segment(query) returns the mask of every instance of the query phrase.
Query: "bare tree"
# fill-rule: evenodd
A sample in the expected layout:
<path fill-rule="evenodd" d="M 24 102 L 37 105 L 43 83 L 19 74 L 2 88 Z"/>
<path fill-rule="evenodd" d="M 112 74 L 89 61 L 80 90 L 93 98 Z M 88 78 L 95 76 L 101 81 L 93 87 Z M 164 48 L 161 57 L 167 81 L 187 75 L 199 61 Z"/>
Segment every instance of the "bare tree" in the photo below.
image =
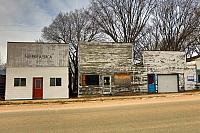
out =
<path fill-rule="evenodd" d="M 195 55 L 200 55 L 200 25 L 199 25 L 192 34 L 186 42 L 187 44 L 185 50 L 187 57 L 189 58 Z"/>
<path fill-rule="evenodd" d="M 150 14 L 154 6 L 154 0 L 93 0 L 92 3 L 90 10 L 91 10 L 91 14 L 90 15 L 100 27 L 101 32 L 102 32 L 108 35 L 115 42 L 135 42 L 135 41 L 145 26 L 147 21 L 148 21 Z"/>
<path fill-rule="evenodd" d="M 100 31 L 109 37 L 111 41 L 118 42 L 133 43 L 134 47 L 134 56 L 136 57 L 138 53 L 138 50 L 140 50 L 140 46 L 135 44 L 137 43 L 139 37 L 147 23 L 152 12 L 155 6 L 155 0 L 92 0 L 89 14 L 91 17 L 96 23 L 100 28 Z"/>
<path fill-rule="evenodd" d="M 69 86 L 73 93 L 77 93 L 78 81 L 78 42 L 81 41 L 92 41 L 98 39 L 98 27 L 94 25 L 93 21 L 92 21 L 86 13 L 86 9 L 82 9 L 80 10 L 76 10 L 72 12 L 63 14 L 64 13 L 59 13 L 58 15 L 48 27 L 44 27 L 42 31 L 42 37 L 45 41 L 70 44 L 69 45 L 69 52 L 70 50 L 69 57 L 69 71 L 70 69 L 69 76 L 70 84 Z"/>
<path fill-rule="evenodd" d="M 156 7 L 153 14 L 152 14 L 147 30 L 150 32 L 145 32 L 146 36 L 142 39 L 140 43 L 145 41 L 143 40 L 152 40 L 146 42 L 145 46 L 149 46 L 153 49 L 158 50 L 165 50 L 180 51 L 184 51 L 187 49 L 188 52 L 194 51 L 197 48 L 194 48 L 194 44 L 197 43 L 197 36 L 199 28 L 198 27 L 200 24 L 200 11 L 199 4 L 200 4 L 198 0 L 157 0 L 156 3 Z"/>
<path fill-rule="evenodd" d="M 155 30 L 155 33 L 153 32 L 152 31 L 152 27 L 148 26 L 145 26 L 145 27 L 141 33 L 138 37 L 137 42 L 136 40 L 134 48 L 135 54 L 135 59 L 136 63 L 141 62 L 142 56 L 142 51 L 147 50 L 147 51 L 151 50 L 155 50 L 159 49 L 156 47 L 158 47 L 157 40 L 156 31 L 154 28 L 153 30 Z"/>

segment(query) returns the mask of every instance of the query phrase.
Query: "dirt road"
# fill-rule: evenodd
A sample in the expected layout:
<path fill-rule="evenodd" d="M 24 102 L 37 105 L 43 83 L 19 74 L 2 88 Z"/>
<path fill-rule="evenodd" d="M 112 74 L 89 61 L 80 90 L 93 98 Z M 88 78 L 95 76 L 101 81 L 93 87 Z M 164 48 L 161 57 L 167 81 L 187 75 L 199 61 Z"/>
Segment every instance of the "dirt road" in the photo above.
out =
<path fill-rule="evenodd" d="M 77 102 L 63 102 L 63 100 L 57 101 L 56 102 L 52 101 L 45 100 L 40 101 L 36 101 L 36 104 L 26 104 L 30 102 L 31 103 L 36 100 L 30 101 L 14 101 L 14 103 L 27 103 L 25 104 L 18 104 L 4 105 L 0 105 L 0 113 L 5 112 L 10 112 L 29 111 L 34 111 L 51 110 L 70 109 L 89 108 L 108 107 L 113 106 L 130 105 L 145 104 L 160 103 L 167 102 L 182 101 L 199 100 L 200 98 L 200 92 L 195 92 L 197 93 L 185 93 L 181 94 L 179 93 L 159 95 L 150 95 L 135 97 L 136 96 L 128 97 L 113 97 L 99 98 L 101 99 L 100 101 L 98 97 L 95 101 L 96 98 L 90 101 L 91 100 L 81 100 Z"/>
<path fill-rule="evenodd" d="M 14 105 L 8 105 L 0 106 L 0 131 L 5 133 L 20 132 L 20 133 L 27 132 L 49 132 L 56 133 L 54 132 L 73 133 L 103 133 L 101 132 L 108 133 L 136 132 L 143 133 L 174 133 L 189 133 L 196 133 L 200 132 L 200 95 L 187 95 L 173 96 L 169 97 L 161 97 L 142 99 L 111 100 L 103 101 L 98 101 L 78 103 L 64 104 L 48 104 Z"/>

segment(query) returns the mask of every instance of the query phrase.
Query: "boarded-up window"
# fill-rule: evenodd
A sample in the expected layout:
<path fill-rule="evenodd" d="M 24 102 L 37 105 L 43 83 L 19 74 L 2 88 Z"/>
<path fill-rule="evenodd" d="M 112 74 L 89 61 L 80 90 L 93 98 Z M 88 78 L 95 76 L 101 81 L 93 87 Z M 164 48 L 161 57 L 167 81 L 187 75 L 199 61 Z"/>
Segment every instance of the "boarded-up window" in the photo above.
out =
<path fill-rule="evenodd" d="M 82 77 L 82 86 L 93 85 L 99 85 L 99 75 L 82 75 L 81 79 Z"/>
<path fill-rule="evenodd" d="M 117 73 L 115 74 L 114 75 L 114 84 L 117 85 L 125 85 L 123 86 L 131 85 L 132 80 L 132 76 L 130 74 L 126 73 Z"/>

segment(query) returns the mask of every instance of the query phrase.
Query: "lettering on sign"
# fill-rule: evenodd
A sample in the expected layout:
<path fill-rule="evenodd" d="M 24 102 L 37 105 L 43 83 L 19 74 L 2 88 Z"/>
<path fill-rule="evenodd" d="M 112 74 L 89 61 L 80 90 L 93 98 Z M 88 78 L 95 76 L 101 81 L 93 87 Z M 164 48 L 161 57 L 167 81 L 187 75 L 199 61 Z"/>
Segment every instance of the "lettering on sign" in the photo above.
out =
<path fill-rule="evenodd" d="M 194 81 L 194 76 L 187 76 L 187 81 Z"/>
<path fill-rule="evenodd" d="M 52 59 L 52 56 L 50 55 L 37 55 L 25 54 L 25 58 L 31 59 L 29 58 L 34 59 Z"/>

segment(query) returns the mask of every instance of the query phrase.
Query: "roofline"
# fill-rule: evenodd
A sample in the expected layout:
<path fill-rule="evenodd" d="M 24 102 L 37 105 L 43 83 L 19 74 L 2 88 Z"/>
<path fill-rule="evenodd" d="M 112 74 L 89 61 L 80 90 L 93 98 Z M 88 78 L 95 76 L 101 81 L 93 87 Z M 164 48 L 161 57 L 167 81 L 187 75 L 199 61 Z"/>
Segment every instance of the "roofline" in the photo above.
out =
<path fill-rule="evenodd" d="M 67 44 L 65 43 L 59 43 L 45 42 L 30 42 L 32 41 L 28 42 L 24 41 L 25 42 L 21 41 L 7 41 L 7 45 L 9 43 L 24 43 L 28 44 L 26 43 L 37 44 Z"/>
<path fill-rule="evenodd" d="M 114 44 L 118 45 L 120 44 L 127 45 L 132 45 L 130 46 L 134 45 L 131 43 L 117 42 L 100 42 L 96 41 L 92 42 L 88 42 L 80 41 L 79 44 L 88 45 L 92 44 L 97 45 L 116 45 Z"/>
<path fill-rule="evenodd" d="M 166 51 L 162 50 L 163 51 L 159 50 L 144 50 L 141 52 L 179 52 L 186 53 L 183 51 L 176 51 L 164 50 Z"/>

